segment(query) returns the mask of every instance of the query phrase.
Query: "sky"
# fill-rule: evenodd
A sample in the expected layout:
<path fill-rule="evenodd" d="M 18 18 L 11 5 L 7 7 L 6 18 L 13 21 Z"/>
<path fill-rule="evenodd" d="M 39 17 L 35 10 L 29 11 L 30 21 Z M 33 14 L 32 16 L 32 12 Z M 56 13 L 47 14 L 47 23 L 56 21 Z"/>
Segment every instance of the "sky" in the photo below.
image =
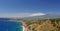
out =
<path fill-rule="evenodd" d="M 0 17 L 18 17 L 21 16 L 19 17 L 30 15 L 34 14 L 32 15 L 37 14 L 44 14 L 53 13 L 60 14 L 60 0 L 0 0 Z"/>

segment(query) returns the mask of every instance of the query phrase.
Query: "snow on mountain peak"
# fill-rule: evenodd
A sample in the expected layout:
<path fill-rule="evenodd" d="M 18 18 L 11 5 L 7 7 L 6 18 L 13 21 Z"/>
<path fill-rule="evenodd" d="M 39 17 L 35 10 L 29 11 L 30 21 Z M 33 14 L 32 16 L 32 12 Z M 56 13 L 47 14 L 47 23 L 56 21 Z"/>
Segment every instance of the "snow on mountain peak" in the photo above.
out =
<path fill-rule="evenodd" d="M 35 13 L 30 15 L 31 16 L 40 16 L 45 15 L 47 14 L 41 13 Z"/>

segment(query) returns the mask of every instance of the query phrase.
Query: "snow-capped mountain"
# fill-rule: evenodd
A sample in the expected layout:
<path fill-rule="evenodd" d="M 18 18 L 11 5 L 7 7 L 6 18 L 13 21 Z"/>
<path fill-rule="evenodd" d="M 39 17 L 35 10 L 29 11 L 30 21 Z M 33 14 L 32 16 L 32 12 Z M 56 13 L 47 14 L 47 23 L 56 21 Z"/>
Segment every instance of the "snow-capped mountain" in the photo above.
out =
<path fill-rule="evenodd" d="M 58 14 L 52 14 L 40 15 L 37 14 L 36 16 L 25 17 L 21 19 L 30 19 L 28 20 L 33 19 L 43 19 L 54 18 L 60 18 L 60 15 Z"/>

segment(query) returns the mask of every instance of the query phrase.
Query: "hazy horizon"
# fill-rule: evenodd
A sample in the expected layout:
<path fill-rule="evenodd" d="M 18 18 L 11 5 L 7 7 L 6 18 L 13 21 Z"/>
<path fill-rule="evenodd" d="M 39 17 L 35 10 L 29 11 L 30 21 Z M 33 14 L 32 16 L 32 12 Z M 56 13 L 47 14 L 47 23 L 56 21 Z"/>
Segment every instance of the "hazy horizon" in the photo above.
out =
<path fill-rule="evenodd" d="M 0 0 L 0 17 L 23 17 L 36 14 L 42 15 L 43 14 L 51 14 L 49 13 L 54 14 L 60 14 L 60 0 Z"/>

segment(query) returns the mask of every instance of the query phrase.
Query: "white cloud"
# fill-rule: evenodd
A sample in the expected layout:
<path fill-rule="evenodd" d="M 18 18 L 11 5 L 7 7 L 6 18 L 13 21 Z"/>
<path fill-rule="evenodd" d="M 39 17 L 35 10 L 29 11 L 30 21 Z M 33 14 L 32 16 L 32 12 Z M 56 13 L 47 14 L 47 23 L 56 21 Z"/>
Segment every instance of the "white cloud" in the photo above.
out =
<path fill-rule="evenodd" d="M 29 15 L 30 16 L 41 16 L 46 14 L 43 13 L 36 13 Z"/>
<path fill-rule="evenodd" d="M 36 16 L 41 16 L 46 14 L 43 13 L 0 13 L 0 17 L 25 17 Z"/>

